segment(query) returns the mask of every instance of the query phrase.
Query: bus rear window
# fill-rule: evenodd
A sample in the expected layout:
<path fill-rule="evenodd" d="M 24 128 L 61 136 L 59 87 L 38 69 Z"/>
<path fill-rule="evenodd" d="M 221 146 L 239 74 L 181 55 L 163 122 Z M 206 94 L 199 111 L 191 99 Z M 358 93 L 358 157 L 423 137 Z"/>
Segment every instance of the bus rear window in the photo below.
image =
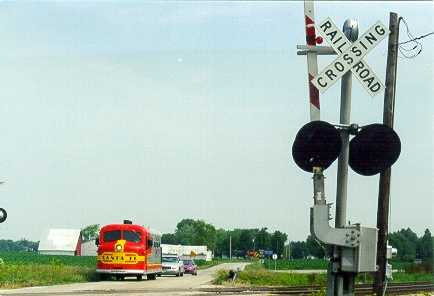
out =
<path fill-rule="evenodd" d="M 111 231 L 108 231 L 103 234 L 103 241 L 105 242 L 109 242 L 116 241 L 121 239 L 121 231 L 119 230 L 115 230 Z"/>
<path fill-rule="evenodd" d="M 127 230 L 124 230 L 123 235 L 125 240 L 130 242 L 134 242 L 137 243 L 141 241 L 141 234 L 139 232 Z"/>

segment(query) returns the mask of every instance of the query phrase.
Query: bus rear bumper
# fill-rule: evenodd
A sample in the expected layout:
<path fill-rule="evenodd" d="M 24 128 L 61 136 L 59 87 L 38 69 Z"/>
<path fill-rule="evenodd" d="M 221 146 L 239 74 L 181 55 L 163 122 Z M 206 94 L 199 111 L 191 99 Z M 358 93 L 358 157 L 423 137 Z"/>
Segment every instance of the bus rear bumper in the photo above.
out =
<path fill-rule="evenodd" d="M 96 269 L 97 274 L 98 273 L 107 274 L 116 274 L 133 275 L 141 275 L 147 274 L 147 272 L 143 270 L 137 269 Z"/>

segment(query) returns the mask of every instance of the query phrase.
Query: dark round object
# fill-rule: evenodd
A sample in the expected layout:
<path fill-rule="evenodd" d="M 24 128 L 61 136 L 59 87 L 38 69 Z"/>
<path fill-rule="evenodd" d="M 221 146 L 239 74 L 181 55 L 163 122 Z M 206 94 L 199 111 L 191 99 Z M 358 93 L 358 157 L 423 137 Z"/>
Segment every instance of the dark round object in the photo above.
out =
<path fill-rule="evenodd" d="M 7 216 L 7 213 L 5 209 L 1 208 L 0 209 L 0 223 L 2 223 L 6 220 Z"/>
<path fill-rule="evenodd" d="M 373 124 L 362 127 L 359 133 L 350 141 L 349 154 L 349 165 L 358 174 L 366 176 L 371 176 L 382 172 L 393 165 L 399 157 L 401 150 L 401 143 L 398 135 L 393 129 L 383 124 Z"/>
<path fill-rule="evenodd" d="M 157 276 L 161 276 L 161 274 L 158 275 L 159 274 L 148 274 L 147 277 L 148 280 L 156 280 L 156 278 Z"/>
<path fill-rule="evenodd" d="M 292 155 L 295 162 L 300 168 L 308 172 L 313 172 L 313 167 L 321 167 L 323 170 L 329 167 L 336 159 L 338 157 L 341 150 L 342 142 L 339 131 L 332 125 L 324 121 L 312 121 L 303 126 L 298 132 L 294 141 L 292 148 Z"/>

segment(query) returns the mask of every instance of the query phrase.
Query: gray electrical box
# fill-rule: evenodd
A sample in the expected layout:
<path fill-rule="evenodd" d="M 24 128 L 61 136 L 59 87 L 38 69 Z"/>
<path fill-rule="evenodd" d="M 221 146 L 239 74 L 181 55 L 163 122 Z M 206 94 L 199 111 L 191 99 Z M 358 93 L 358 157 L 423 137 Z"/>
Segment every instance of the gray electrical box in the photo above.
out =
<path fill-rule="evenodd" d="M 377 271 L 377 267 L 376 263 L 378 230 L 375 228 L 361 227 L 357 224 L 355 229 L 359 229 L 360 233 L 360 237 L 358 238 L 359 244 L 356 248 L 346 247 L 342 247 L 341 266 L 341 270 L 347 272 L 373 272 Z"/>

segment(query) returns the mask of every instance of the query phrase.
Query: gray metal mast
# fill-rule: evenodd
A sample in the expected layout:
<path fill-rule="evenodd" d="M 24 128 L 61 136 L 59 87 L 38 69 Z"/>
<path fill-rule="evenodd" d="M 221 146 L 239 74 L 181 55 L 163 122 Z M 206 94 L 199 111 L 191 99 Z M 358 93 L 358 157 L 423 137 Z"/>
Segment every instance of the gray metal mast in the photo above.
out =
<path fill-rule="evenodd" d="M 338 159 L 337 182 L 336 205 L 336 209 L 335 228 L 341 228 L 345 227 L 346 221 L 347 197 L 348 169 L 349 141 L 349 129 L 341 129 L 342 149 Z M 341 87 L 340 123 L 341 124 L 350 124 L 351 102 L 352 80 L 352 74 L 350 70 L 342 76 Z M 334 294 L 339 296 L 342 295 L 352 295 L 354 291 L 354 276 L 350 273 L 337 273 L 335 280 L 335 288 Z M 347 19 L 343 26 L 343 32 L 352 43 L 358 39 L 358 25 L 357 20 Z M 335 253 L 336 257 L 341 259 L 340 248 L 335 246 Z"/>

